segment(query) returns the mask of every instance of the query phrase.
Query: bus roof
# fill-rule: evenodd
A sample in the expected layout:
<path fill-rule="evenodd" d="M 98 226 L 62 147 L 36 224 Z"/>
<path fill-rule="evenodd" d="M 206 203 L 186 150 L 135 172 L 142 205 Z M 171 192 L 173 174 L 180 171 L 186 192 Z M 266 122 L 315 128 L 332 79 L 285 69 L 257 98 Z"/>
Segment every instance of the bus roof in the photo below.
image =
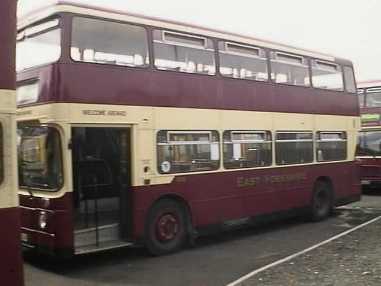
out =
<path fill-rule="evenodd" d="M 377 79 L 379 80 L 372 80 L 357 82 L 357 87 L 360 89 L 376 87 L 381 87 L 381 79 Z"/>
<path fill-rule="evenodd" d="M 144 15 L 134 14 L 127 12 L 80 4 L 65 0 L 60 0 L 55 4 L 46 6 L 26 14 L 19 19 L 18 28 L 21 29 L 43 19 L 58 13 L 64 12 L 84 15 L 88 15 L 102 18 L 135 23 L 153 26 L 175 30 L 212 37 L 259 46 L 296 54 L 307 56 L 329 61 L 338 61 L 350 64 L 351 62 L 347 60 L 337 58 L 331 55 L 310 50 L 295 47 L 283 44 L 234 33 L 221 31 L 216 29 L 208 28 L 186 23 L 167 20 L 155 17 L 148 17 Z"/>

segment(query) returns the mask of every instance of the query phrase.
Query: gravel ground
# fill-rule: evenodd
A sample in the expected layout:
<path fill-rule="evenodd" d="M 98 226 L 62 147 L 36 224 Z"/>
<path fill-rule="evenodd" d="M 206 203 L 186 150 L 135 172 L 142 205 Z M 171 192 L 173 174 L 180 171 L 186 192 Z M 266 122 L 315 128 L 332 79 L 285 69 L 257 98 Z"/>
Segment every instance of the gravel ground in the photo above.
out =
<path fill-rule="evenodd" d="M 358 286 L 367 285 L 381 285 L 381 220 L 377 221 L 338 239 L 320 247 L 312 251 L 280 265 L 259 273 L 241 284 L 245 286 L 253 285 L 266 286 L 294 286 L 298 285 L 325 286 L 347 286 L 354 285 Z"/>

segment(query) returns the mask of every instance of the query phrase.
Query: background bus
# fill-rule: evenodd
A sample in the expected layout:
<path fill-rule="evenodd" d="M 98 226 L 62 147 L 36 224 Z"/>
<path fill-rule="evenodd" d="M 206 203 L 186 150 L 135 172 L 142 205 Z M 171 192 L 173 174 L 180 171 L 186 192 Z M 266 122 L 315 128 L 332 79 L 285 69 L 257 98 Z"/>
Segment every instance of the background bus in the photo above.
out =
<path fill-rule="evenodd" d="M 1 45 L 0 52 L 0 226 L 1 230 L 0 241 L 0 251 L 1 255 L 0 264 L 1 285 L 13 285 L 18 286 L 23 285 L 23 280 L 20 238 L 20 222 L 17 193 L 17 177 L 16 131 L 15 115 L 16 111 L 16 98 L 15 91 L 16 87 L 15 58 L 16 12 L 16 1 L 12 0 L 5 0 L 0 2 L 0 18 L 2 22 L 0 26 L 0 41 Z"/>
<path fill-rule="evenodd" d="M 359 135 L 357 151 L 357 158 L 360 169 L 361 184 L 364 188 L 371 189 L 381 188 L 381 81 L 368 81 L 358 83 L 358 93 L 361 110 L 362 129 Z"/>
<path fill-rule="evenodd" d="M 214 230 L 252 222 L 263 216 L 306 210 L 314 221 L 327 217 L 333 207 L 360 199 L 360 189 L 354 166 L 356 135 L 360 127 L 359 111 L 352 62 L 343 59 L 274 43 L 199 27 L 95 8 L 62 4 L 33 13 L 20 21 L 18 39 L 19 68 L 18 83 L 18 112 L 20 195 L 23 210 L 22 225 L 25 245 L 56 254 L 71 255 L 113 248 L 141 242 L 154 254 L 173 252 L 198 235 Z M 32 48 L 35 56 L 29 57 Z"/>

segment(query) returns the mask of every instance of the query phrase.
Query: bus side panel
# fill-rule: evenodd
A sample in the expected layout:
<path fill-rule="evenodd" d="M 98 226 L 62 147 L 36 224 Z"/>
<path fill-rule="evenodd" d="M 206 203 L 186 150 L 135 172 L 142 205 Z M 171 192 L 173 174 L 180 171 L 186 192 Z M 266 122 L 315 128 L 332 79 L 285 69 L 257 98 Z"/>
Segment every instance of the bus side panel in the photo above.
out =
<path fill-rule="evenodd" d="M 0 266 L 1 285 L 23 285 L 23 275 L 21 275 L 20 269 L 22 264 L 22 260 L 20 255 L 14 255 L 20 253 L 20 240 L 15 238 L 20 238 L 20 222 L 19 209 L 15 207 L 16 208 L 10 208 L 0 209 L 0 225 L 4 226 L 1 236 L 0 253 L 1 253 Z"/>
<path fill-rule="evenodd" d="M 155 201 L 166 195 L 174 195 L 186 202 L 190 210 L 193 226 L 203 226 L 212 224 L 221 223 L 227 220 L 240 218 L 244 216 L 244 209 L 242 201 L 242 191 L 230 186 L 235 186 L 236 182 L 232 176 L 226 176 L 226 173 L 215 173 L 213 174 L 202 174 L 176 177 L 171 184 L 133 187 L 132 191 L 133 195 L 134 237 L 141 237 L 144 232 L 144 226 L 149 209 Z"/>
<path fill-rule="evenodd" d="M 283 168 L 225 172 L 198 175 L 180 176 L 176 177 L 173 183 L 164 185 L 133 187 L 134 238 L 141 238 L 144 233 L 144 226 L 149 208 L 157 200 L 162 196 L 170 194 L 183 198 L 189 204 L 193 226 L 198 227 L 222 223 L 230 220 L 308 207 L 311 201 L 314 183 L 320 177 L 329 178 L 333 183 L 336 205 L 358 200 L 361 195 L 354 162 L 344 162 L 326 164 L 298 166 Z"/>
<path fill-rule="evenodd" d="M 381 184 L 381 158 L 360 158 L 358 163 L 359 173 L 360 179 L 363 180 L 369 181 L 371 183 L 376 183 Z"/>
<path fill-rule="evenodd" d="M 191 74 L 161 71 L 152 71 L 148 69 L 134 69 L 124 68 L 122 72 L 118 69 L 87 63 L 73 63 L 71 64 L 55 64 L 54 71 L 60 75 L 59 87 L 57 94 L 48 88 L 41 91 L 38 102 L 84 103 L 101 104 L 118 104 L 140 106 L 154 106 L 235 110 L 247 110 L 271 112 L 290 112 L 312 114 L 326 114 L 358 116 L 357 97 L 350 94 L 327 90 L 314 89 L 283 85 L 275 85 L 265 82 L 247 81 L 232 79 L 221 79 L 212 76 L 206 77 L 195 74 Z M 29 78 L 27 72 L 18 78 L 24 80 Z M 83 85 L 87 85 L 87 91 L 83 92 Z M 98 78 L 95 83 L 93 78 Z"/>

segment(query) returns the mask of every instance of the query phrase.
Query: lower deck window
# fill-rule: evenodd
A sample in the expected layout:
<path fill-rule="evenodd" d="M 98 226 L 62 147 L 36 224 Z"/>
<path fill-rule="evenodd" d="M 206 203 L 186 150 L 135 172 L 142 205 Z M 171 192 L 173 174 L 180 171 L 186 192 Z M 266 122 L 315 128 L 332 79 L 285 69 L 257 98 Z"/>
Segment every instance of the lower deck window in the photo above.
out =
<path fill-rule="evenodd" d="M 267 131 L 224 131 L 224 137 L 223 151 L 224 157 L 224 167 L 228 169 L 247 168 L 269 166 L 272 162 L 271 133 Z"/>
<path fill-rule="evenodd" d="M 219 136 L 217 131 L 159 131 L 157 135 L 158 165 L 158 169 L 161 174 L 179 173 L 192 172 L 209 171 L 218 169 L 220 159 L 219 152 Z"/>
<path fill-rule="evenodd" d="M 276 161 L 277 165 L 300 164 L 313 162 L 313 136 L 312 132 L 277 132 L 276 135 L 276 142 L 275 146 L 276 156 Z"/>
<path fill-rule="evenodd" d="M 347 157 L 347 147 L 346 132 L 318 132 L 317 137 L 317 142 L 316 151 L 317 161 L 321 162 L 322 161 L 334 161 L 345 160 Z"/>

